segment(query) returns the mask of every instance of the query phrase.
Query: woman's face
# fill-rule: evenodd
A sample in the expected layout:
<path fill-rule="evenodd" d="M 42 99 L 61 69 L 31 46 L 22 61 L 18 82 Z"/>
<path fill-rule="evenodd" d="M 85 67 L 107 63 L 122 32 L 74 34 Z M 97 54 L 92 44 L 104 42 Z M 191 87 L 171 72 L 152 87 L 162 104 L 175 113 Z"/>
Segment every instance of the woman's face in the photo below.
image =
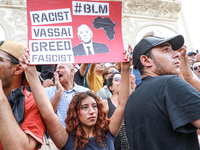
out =
<path fill-rule="evenodd" d="M 78 114 L 80 122 L 81 122 L 82 128 L 87 127 L 91 127 L 95 125 L 97 120 L 98 115 L 98 111 L 97 104 L 94 98 L 93 98 L 89 96 L 89 97 L 86 98 L 81 101 L 81 106 Z"/>
<path fill-rule="evenodd" d="M 115 93 L 119 93 L 121 84 L 121 75 L 119 74 L 115 74 L 113 78 L 112 83 L 114 85 L 110 86 L 111 91 L 112 89 L 113 95 Z"/>
<path fill-rule="evenodd" d="M 118 71 L 113 67 L 109 69 L 107 75 L 104 77 L 107 79 L 114 73 Z"/>

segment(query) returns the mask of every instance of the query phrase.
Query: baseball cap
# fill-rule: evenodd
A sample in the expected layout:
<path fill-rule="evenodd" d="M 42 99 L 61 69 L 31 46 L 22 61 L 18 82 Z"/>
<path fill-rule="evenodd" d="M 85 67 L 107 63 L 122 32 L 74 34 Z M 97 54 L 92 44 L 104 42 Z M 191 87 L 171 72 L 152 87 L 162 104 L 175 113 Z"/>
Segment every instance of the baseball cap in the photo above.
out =
<path fill-rule="evenodd" d="M 196 56 L 196 53 L 191 51 L 191 52 L 188 53 L 188 56 L 192 55 L 190 54 L 195 54 Z"/>
<path fill-rule="evenodd" d="M 26 46 L 20 43 L 13 41 L 6 40 L 4 41 L 0 41 L 0 50 L 1 50 L 11 55 L 17 59 L 19 60 L 19 59 L 22 55 L 25 50 Z M 23 80 L 21 85 L 23 86 L 27 86 L 28 84 L 26 74 L 25 77 Z"/>
<path fill-rule="evenodd" d="M 182 35 L 177 35 L 175 36 L 174 36 L 170 38 L 165 39 L 165 38 L 153 36 L 144 38 L 141 40 L 140 41 L 134 48 L 133 53 L 133 58 L 132 56 L 133 60 L 134 67 L 136 70 L 136 66 L 139 61 L 141 56 L 145 54 L 151 49 L 154 47 L 155 47 L 163 43 L 167 42 L 171 45 L 173 50 L 175 51 L 179 49 L 183 46 L 184 42 L 184 39 Z"/>

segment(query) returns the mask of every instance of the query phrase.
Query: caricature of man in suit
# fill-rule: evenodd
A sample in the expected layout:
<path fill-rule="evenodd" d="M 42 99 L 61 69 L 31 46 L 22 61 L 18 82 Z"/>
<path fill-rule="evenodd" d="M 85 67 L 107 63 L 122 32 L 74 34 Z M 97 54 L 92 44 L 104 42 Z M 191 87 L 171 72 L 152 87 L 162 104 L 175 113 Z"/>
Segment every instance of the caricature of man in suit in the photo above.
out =
<path fill-rule="evenodd" d="M 77 45 L 72 48 L 74 55 L 75 56 L 91 55 L 95 54 L 104 53 L 110 52 L 108 46 L 105 44 L 94 42 L 92 41 L 93 33 L 91 29 L 87 26 L 87 25 L 83 24 L 77 28 L 77 34 L 79 38 L 79 39 L 83 42 Z"/>

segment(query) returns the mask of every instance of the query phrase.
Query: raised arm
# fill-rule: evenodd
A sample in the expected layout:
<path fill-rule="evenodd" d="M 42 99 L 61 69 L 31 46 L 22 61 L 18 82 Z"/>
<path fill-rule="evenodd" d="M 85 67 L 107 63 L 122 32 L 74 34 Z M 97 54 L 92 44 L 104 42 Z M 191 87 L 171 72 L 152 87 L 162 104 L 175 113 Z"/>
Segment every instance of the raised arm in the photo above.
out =
<path fill-rule="evenodd" d="M 114 113 L 111 118 L 110 124 L 109 125 L 109 129 L 113 136 L 117 136 L 118 133 L 120 129 L 124 119 L 124 111 L 126 102 L 130 94 L 130 70 L 131 62 L 124 62 L 122 63 L 121 64 L 121 83 L 120 90 L 119 94 L 118 105 Z M 125 58 L 128 60 L 132 59 L 131 58 L 131 56 L 127 54 L 133 50 L 129 44 L 128 52 L 127 50 Z"/>
<path fill-rule="evenodd" d="M 62 148 L 65 144 L 68 138 L 68 135 L 66 131 L 63 127 L 59 119 L 55 113 L 53 108 L 44 89 L 41 84 L 37 74 L 35 66 L 31 65 L 28 65 L 28 62 L 29 58 L 28 53 L 24 52 L 24 53 L 20 59 L 19 59 L 22 66 L 25 70 L 25 72 L 28 78 L 29 82 L 35 101 L 40 112 L 45 122 L 47 129 L 48 132 L 53 141 L 58 148 Z"/>
<path fill-rule="evenodd" d="M 64 89 L 62 85 L 60 84 L 58 74 L 56 71 L 55 76 L 55 85 L 57 89 L 56 93 L 54 95 L 51 100 L 51 103 L 53 107 L 55 113 L 57 110 L 58 106 L 60 102 L 60 100 L 64 91 Z"/>
<path fill-rule="evenodd" d="M 87 69 L 88 63 L 83 63 L 80 65 L 80 69 L 79 70 L 82 77 L 84 77 Z"/>
<path fill-rule="evenodd" d="M 182 74 L 185 80 L 189 83 L 199 91 L 200 91 L 200 80 L 193 76 L 192 71 L 189 66 L 188 63 L 188 58 L 186 54 L 186 46 L 184 45 L 183 47 L 178 50 L 178 51 L 180 54 L 180 58 L 181 66 Z"/>
<path fill-rule="evenodd" d="M 96 63 L 91 63 L 89 70 L 91 74 L 95 73 L 95 71 Z"/>
<path fill-rule="evenodd" d="M 129 62 L 125 62 L 121 64 L 121 83 L 119 95 L 118 105 L 114 113 L 111 118 L 111 121 L 109 125 L 109 129 L 113 136 L 116 136 L 118 133 L 123 122 L 124 116 L 124 110 L 126 102 L 130 94 L 130 67 Z"/>
<path fill-rule="evenodd" d="M 95 70 L 96 64 L 97 63 L 91 63 L 91 64 L 88 71 L 87 76 L 86 75 L 87 82 L 93 81 L 94 77 Z"/>
<path fill-rule="evenodd" d="M 115 65 L 115 66 L 118 71 L 121 67 L 121 62 L 116 62 Z"/>
<path fill-rule="evenodd" d="M 136 78 L 134 74 L 133 75 L 133 71 L 132 70 L 130 77 L 130 82 L 132 91 L 135 91 L 136 85 L 135 80 L 136 82 Z"/>
<path fill-rule="evenodd" d="M 37 144 L 37 141 L 32 137 L 24 132 L 20 127 L 16 121 L 7 98 L 5 94 L 4 93 L 2 86 L 2 82 L 0 78 L 0 143 L 0 150 L 1 148 L 1 144 L 4 150 L 14 150 L 18 149 L 23 150 L 34 150 Z"/>

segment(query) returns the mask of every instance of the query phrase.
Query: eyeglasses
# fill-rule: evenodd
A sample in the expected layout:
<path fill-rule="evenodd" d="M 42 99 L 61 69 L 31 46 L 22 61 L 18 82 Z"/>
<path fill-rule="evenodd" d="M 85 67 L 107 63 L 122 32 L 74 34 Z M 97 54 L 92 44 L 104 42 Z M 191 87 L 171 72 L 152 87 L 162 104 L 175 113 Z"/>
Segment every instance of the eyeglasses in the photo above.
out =
<path fill-rule="evenodd" d="M 107 72 L 106 74 L 111 74 L 112 73 L 113 74 L 119 71 L 115 70 L 112 70 L 111 72 Z"/>
<path fill-rule="evenodd" d="M 11 62 L 15 64 L 17 64 L 19 63 L 14 61 L 1 57 L 0 55 L 0 61 L 4 62 L 2 61 L 5 60 L 6 60 Z"/>
<path fill-rule="evenodd" d="M 114 79 L 115 81 L 120 82 L 121 81 L 121 77 L 115 77 Z"/>
<path fill-rule="evenodd" d="M 200 69 L 200 64 L 199 66 L 195 67 L 194 68 L 195 72 L 199 67 Z"/>

